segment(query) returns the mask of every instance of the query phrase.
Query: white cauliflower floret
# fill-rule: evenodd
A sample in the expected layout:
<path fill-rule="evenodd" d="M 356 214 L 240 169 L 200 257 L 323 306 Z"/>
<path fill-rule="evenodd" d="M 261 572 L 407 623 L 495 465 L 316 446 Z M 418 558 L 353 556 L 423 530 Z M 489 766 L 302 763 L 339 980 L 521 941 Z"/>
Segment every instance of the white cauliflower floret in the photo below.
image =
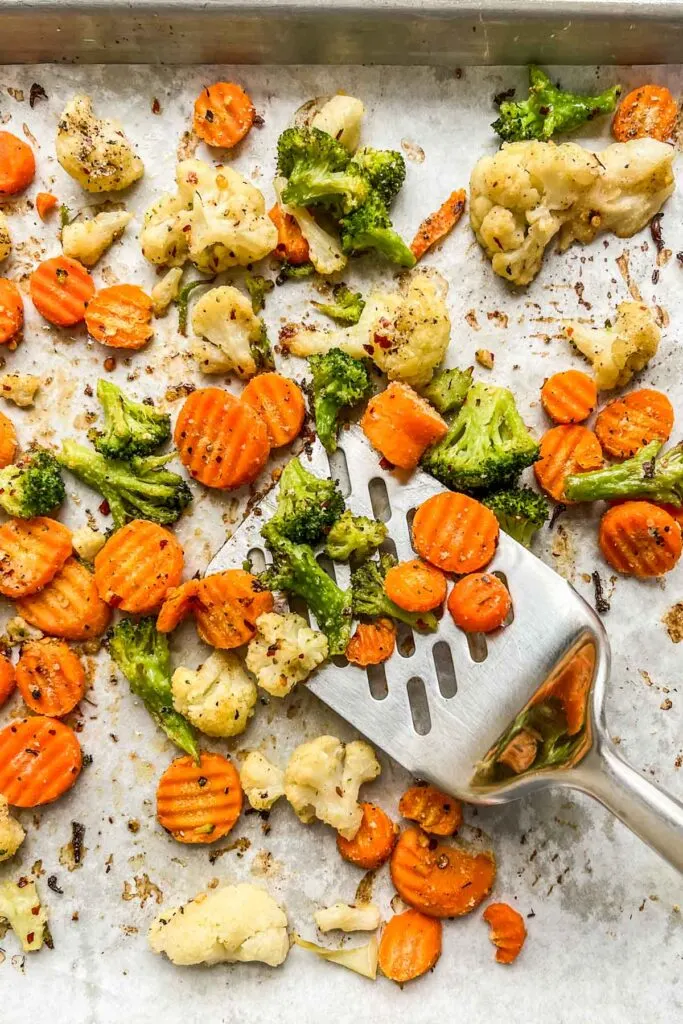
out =
<path fill-rule="evenodd" d="M 19 407 L 24 408 L 33 406 L 36 394 L 42 383 L 40 378 L 34 375 L 13 373 L 3 375 L 0 379 L 0 397 L 15 404 Z"/>
<path fill-rule="evenodd" d="M 189 229 L 187 217 L 188 211 L 185 199 L 178 193 L 164 195 L 147 210 L 144 216 L 143 227 L 140 237 L 143 255 L 151 263 L 162 266 L 181 267 L 189 257 Z"/>
<path fill-rule="evenodd" d="M 324 662 L 328 655 L 328 639 L 322 632 L 312 629 L 300 615 L 293 613 L 282 615 L 272 612 L 261 615 L 256 621 L 257 634 L 249 643 L 246 658 L 247 668 L 255 675 L 257 684 L 273 696 L 283 697 L 290 693 L 296 684 L 306 679 L 317 666 Z"/>
<path fill-rule="evenodd" d="M 174 672 L 172 679 L 173 704 L 176 711 L 183 715 L 198 729 L 208 735 L 216 737 L 230 737 L 243 733 L 253 713 L 257 698 L 256 686 L 235 654 L 227 651 L 215 651 L 198 670 L 181 667 Z"/>
<path fill-rule="evenodd" d="M 157 317 L 163 316 L 172 302 L 177 298 L 180 288 L 180 283 L 183 275 L 183 271 L 181 267 L 171 267 L 158 282 L 154 285 L 150 294 L 152 301 L 154 315 Z"/>
<path fill-rule="evenodd" d="M 257 371 L 257 362 L 254 348 L 263 337 L 264 327 L 262 319 L 254 314 L 250 299 L 232 285 L 225 285 L 207 291 L 194 306 L 191 322 L 195 336 L 191 345 L 191 352 L 203 372 L 208 374 L 233 372 L 244 379 L 254 376 Z"/>
<path fill-rule="evenodd" d="M 47 912 L 41 904 L 37 891 L 35 881 L 22 876 L 17 882 L 8 881 L 0 885 L 0 920 L 5 919 L 21 942 L 23 951 L 27 952 L 39 950 L 43 944 L 47 927 Z"/>
<path fill-rule="evenodd" d="M 289 950 L 286 913 L 265 890 L 249 884 L 225 886 L 196 896 L 181 907 L 161 912 L 150 927 L 148 938 L 154 953 L 165 953 L 174 964 L 184 966 L 206 963 L 210 965 L 219 963 L 260 961 L 274 967 L 285 961 Z"/>
<path fill-rule="evenodd" d="M 241 784 L 250 806 L 258 810 L 269 810 L 277 800 L 284 795 L 284 772 L 258 751 L 250 751 L 241 765 L 239 771 Z"/>
<path fill-rule="evenodd" d="M 300 819 L 308 825 L 316 818 L 332 826 L 345 838 L 351 839 L 356 835 L 362 820 L 362 810 L 358 803 L 360 785 L 374 779 L 380 774 L 381 768 L 371 746 L 364 741 L 353 741 L 345 745 L 334 736 L 321 736 L 299 746 L 293 751 L 285 772 L 285 795 Z"/>
<path fill-rule="evenodd" d="M 310 126 L 332 135 L 336 139 L 351 153 L 355 152 L 360 142 L 361 125 L 365 112 L 364 104 L 358 99 L 350 96 L 340 94 L 330 97 L 312 118 Z"/>
<path fill-rule="evenodd" d="M 285 214 L 292 216 L 297 223 L 301 232 L 309 247 L 309 259 L 316 271 L 322 275 L 330 275 L 343 270 L 347 263 L 347 257 L 343 252 L 338 238 L 320 226 L 311 213 L 304 207 L 293 206 L 283 202 L 281 196 L 282 190 L 286 184 L 286 178 L 279 177 L 275 179 L 274 185 L 279 204 Z"/>
<path fill-rule="evenodd" d="M 132 218 L 131 214 L 125 211 L 101 212 L 91 219 L 75 221 L 63 227 L 61 237 L 64 254 L 77 260 L 86 267 L 93 267 L 104 253 L 123 232 Z"/>
<path fill-rule="evenodd" d="M 577 321 L 565 321 L 564 330 L 566 336 L 578 350 L 592 363 L 595 380 L 599 390 L 607 390 L 627 384 L 635 373 L 644 368 L 657 351 L 661 333 L 651 310 L 643 304 L 629 301 L 619 304 L 613 326 L 605 328 L 593 328 Z"/>
<path fill-rule="evenodd" d="M 88 192 L 95 193 L 125 189 L 142 176 L 144 171 L 143 163 L 135 153 L 121 126 L 117 121 L 96 118 L 90 96 L 76 95 L 66 106 L 59 120 L 56 142 L 56 154 L 61 167 Z"/>
<path fill-rule="evenodd" d="M 0 264 L 11 255 L 12 247 L 11 238 L 6 217 L 4 213 L 0 210 Z"/>
<path fill-rule="evenodd" d="M 97 530 L 93 529 L 89 525 L 85 525 L 73 531 L 72 538 L 73 548 L 81 560 L 91 563 L 94 562 L 95 557 L 105 544 L 106 538 L 104 534 Z"/>
<path fill-rule="evenodd" d="M 0 793 L 0 862 L 10 859 L 17 851 L 25 839 L 25 831 L 19 822 L 10 815 L 7 799 Z"/>
<path fill-rule="evenodd" d="M 380 912 L 378 907 L 372 903 L 359 906 L 338 903 L 315 912 L 314 919 L 318 928 L 323 932 L 334 930 L 341 930 L 346 932 L 363 931 L 372 931 L 379 927 L 380 921 Z"/>
<path fill-rule="evenodd" d="M 339 949 L 329 949 L 318 944 L 307 941 L 295 934 L 294 939 L 295 944 L 313 953 L 327 962 L 335 963 L 372 980 L 376 978 L 379 954 L 379 942 L 375 934 L 365 946 L 350 948 L 346 946 Z"/>

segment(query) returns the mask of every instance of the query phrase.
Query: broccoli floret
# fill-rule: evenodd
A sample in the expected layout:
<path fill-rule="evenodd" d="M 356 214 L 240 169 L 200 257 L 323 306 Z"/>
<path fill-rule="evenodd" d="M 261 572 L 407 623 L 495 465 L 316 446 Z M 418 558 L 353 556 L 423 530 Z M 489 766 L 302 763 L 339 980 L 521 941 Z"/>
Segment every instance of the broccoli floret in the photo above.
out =
<path fill-rule="evenodd" d="M 250 351 L 256 365 L 256 369 L 257 373 L 275 370 L 275 364 L 271 345 L 267 333 L 266 325 L 262 323 L 259 336 L 250 343 Z"/>
<path fill-rule="evenodd" d="M 187 484 L 179 475 L 164 468 L 173 455 L 137 457 L 127 462 L 120 460 L 110 460 L 68 438 L 64 443 L 59 458 L 60 464 L 104 497 L 113 517 L 115 528 L 119 528 L 132 519 L 143 518 L 163 525 L 175 523 L 192 498 L 192 494 Z"/>
<path fill-rule="evenodd" d="M 535 462 L 539 456 L 539 446 L 529 433 L 516 407 L 512 393 L 504 388 L 475 382 L 470 388 L 463 405 L 444 438 L 426 452 L 422 462 L 423 468 L 442 483 L 454 490 L 470 493 L 500 489 L 512 485 L 523 469 Z"/>
<path fill-rule="evenodd" d="M 612 465 L 600 470 L 568 476 L 565 482 L 565 494 L 568 499 L 576 502 L 619 499 L 648 499 L 657 503 L 669 504 L 679 507 L 683 504 L 683 441 L 679 443 L 660 456 L 661 442 L 652 441 L 633 457 L 619 464 Z"/>
<path fill-rule="evenodd" d="M 173 742 L 198 762 L 199 754 L 194 730 L 188 721 L 173 708 L 170 653 L 166 636 L 158 632 L 153 618 L 144 618 L 137 621 L 130 619 L 121 619 L 114 628 L 109 641 L 109 650 L 113 659 L 129 683 L 133 693 L 142 700 L 153 719 Z"/>
<path fill-rule="evenodd" d="M 554 135 L 573 131 L 595 116 L 613 112 L 622 87 L 617 85 L 595 96 L 587 96 L 564 91 L 556 87 L 541 69 L 532 65 L 529 69 L 530 86 L 528 99 L 521 101 L 508 100 L 501 103 L 499 117 L 491 126 L 504 141 L 539 140 L 548 140 Z"/>
<path fill-rule="evenodd" d="M 359 320 L 365 306 L 365 302 L 360 292 L 353 292 L 342 282 L 333 287 L 334 302 L 324 303 L 313 301 L 313 305 L 323 314 L 340 323 L 347 325 L 355 325 Z"/>
<path fill-rule="evenodd" d="M 302 264 L 293 264 L 288 261 L 283 261 L 280 266 L 279 272 L 275 280 L 275 284 L 279 286 L 283 285 L 287 280 L 294 280 L 307 278 L 315 274 L 315 268 L 312 262 L 308 261 Z"/>
<path fill-rule="evenodd" d="M 472 382 L 472 367 L 464 371 L 456 368 L 445 370 L 436 375 L 428 386 L 422 390 L 422 396 L 428 401 L 443 415 L 459 410 L 464 402 Z"/>
<path fill-rule="evenodd" d="M 65 489 L 58 461 L 50 452 L 38 450 L 16 464 L 10 465 L 0 470 L 0 506 L 8 515 L 26 519 L 47 515 L 54 511 L 65 500 Z"/>
<path fill-rule="evenodd" d="M 415 256 L 400 236 L 394 230 L 385 205 L 378 193 L 372 193 L 368 201 L 353 213 L 341 220 L 341 243 L 344 253 L 359 254 L 374 249 L 391 262 L 407 268 L 413 267 L 416 262 Z"/>
<path fill-rule="evenodd" d="M 496 492 L 481 498 L 482 502 L 493 511 L 501 528 L 514 539 L 529 548 L 533 538 L 549 517 L 549 505 L 545 498 L 528 487 L 516 487 L 510 489 Z"/>
<path fill-rule="evenodd" d="M 343 654 L 350 638 L 352 609 L 351 591 L 342 591 L 320 566 L 311 547 L 306 544 L 295 543 L 282 535 L 279 528 L 280 524 L 273 518 L 263 526 L 261 533 L 274 556 L 274 563 L 258 577 L 261 585 L 271 590 L 280 590 L 303 599 L 315 617 L 318 628 L 324 632 L 328 639 L 330 656 Z"/>
<path fill-rule="evenodd" d="M 345 509 L 345 501 L 335 482 L 330 478 L 322 479 L 307 471 L 297 457 L 287 464 L 280 477 L 277 508 L 273 521 L 282 535 L 293 542 L 314 544 L 323 537 Z"/>
<path fill-rule="evenodd" d="M 327 133 L 315 128 L 295 127 L 286 129 L 278 138 L 278 173 L 288 179 L 287 184 L 282 191 L 282 198 L 285 203 L 297 206 L 323 205 L 338 212 L 347 213 L 358 208 L 367 198 L 370 192 L 370 186 L 367 174 L 356 164 L 351 163 L 350 156 L 343 145 Z"/>
<path fill-rule="evenodd" d="M 405 180 L 406 174 L 406 167 L 404 158 L 399 152 L 391 150 L 380 150 L 367 147 L 358 150 L 355 154 L 352 162 L 359 165 L 368 176 L 372 189 L 377 192 L 384 203 L 389 206 L 398 194 Z"/>
<path fill-rule="evenodd" d="M 346 562 L 353 558 L 357 561 L 363 561 L 371 556 L 387 537 L 388 531 L 384 523 L 367 517 L 354 515 L 348 509 L 332 526 L 327 536 L 325 548 L 326 553 L 333 561 Z"/>
<path fill-rule="evenodd" d="M 252 307 L 254 314 L 258 314 L 264 307 L 265 303 L 265 296 L 273 290 L 275 284 L 273 280 L 265 278 L 260 275 L 255 275 L 247 274 L 245 280 L 245 284 L 252 301 Z"/>
<path fill-rule="evenodd" d="M 129 399 L 118 386 L 100 378 L 97 385 L 97 396 L 104 413 L 104 431 L 93 431 L 90 437 L 97 451 L 109 458 L 128 459 L 134 456 L 148 455 L 171 437 L 170 415 L 158 411 L 152 406 Z"/>
<path fill-rule="evenodd" d="M 421 632 L 435 632 L 439 623 L 432 612 L 422 613 L 411 613 L 401 608 L 388 597 L 384 590 L 384 580 L 388 569 L 397 562 L 392 556 L 384 555 L 377 561 L 367 561 L 352 573 L 351 585 L 354 615 L 375 618 L 387 616 L 402 622 Z"/>
<path fill-rule="evenodd" d="M 342 409 L 355 405 L 369 396 L 372 391 L 372 384 L 366 364 L 353 358 L 338 348 L 334 348 L 323 354 L 310 357 L 309 362 L 312 371 L 313 395 L 313 409 L 317 432 L 321 442 L 328 452 L 336 451 L 337 446 L 337 420 Z"/>

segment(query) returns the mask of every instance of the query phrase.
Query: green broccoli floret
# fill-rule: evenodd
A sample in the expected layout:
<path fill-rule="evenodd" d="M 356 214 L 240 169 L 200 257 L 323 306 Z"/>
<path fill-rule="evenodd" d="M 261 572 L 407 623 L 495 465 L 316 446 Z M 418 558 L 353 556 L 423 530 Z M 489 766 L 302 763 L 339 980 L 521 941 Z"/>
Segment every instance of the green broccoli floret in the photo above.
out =
<path fill-rule="evenodd" d="M 411 613 L 401 608 L 388 597 L 384 590 L 384 581 L 387 571 L 397 562 L 391 555 L 381 555 L 379 561 L 367 561 L 352 573 L 351 582 L 354 615 L 375 618 L 388 616 L 404 623 L 420 632 L 435 632 L 439 623 L 432 612 L 422 613 Z"/>
<path fill-rule="evenodd" d="M 282 191 L 282 201 L 297 206 L 322 205 L 342 213 L 348 213 L 358 208 L 367 198 L 370 192 L 370 185 L 367 175 L 358 165 L 351 163 L 351 158 L 344 146 L 329 134 L 316 128 L 294 127 L 285 130 L 278 139 L 278 173 L 288 179 L 287 184 Z"/>
<path fill-rule="evenodd" d="M 352 162 L 359 165 L 368 177 L 373 191 L 377 192 L 384 203 L 389 206 L 396 197 L 403 185 L 406 175 L 406 168 L 405 161 L 401 153 L 391 150 L 380 150 L 367 147 L 358 150 L 353 157 Z"/>
<path fill-rule="evenodd" d="M 359 320 L 365 306 L 365 302 L 360 292 L 353 292 L 342 282 L 333 287 L 333 295 L 334 301 L 330 303 L 324 303 L 313 301 L 313 305 L 323 314 L 340 323 L 347 325 L 355 325 Z"/>
<path fill-rule="evenodd" d="M 302 264 L 293 264 L 288 261 L 283 261 L 280 266 L 279 272 L 275 280 L 275 284 L 279 286 L 283 285 L 287 280 L 294 280 L 307 278 L 315 274 L 315 266 L 309 261 Z"/>
<path fill-rule="evenodd" d="M 428 401 L 443 415 L 459 410 L 464 402 L 472 382 L 472 367 L 464 371 L 456 368 L 445 370 L 436 375 L 428 386 L 422 390 L 421 394 Z"/>
<path fill-rule="evenodd" d="M 59 463 L 90 487 L 102 494 L 108 505 L 117 529 L 132 519 L 143 518 L 163 525 L 175 523 L 192 498 L 192 494 L 186 482 L 179 475 L 164 468 L 174 455 L 136 457 L 129 461 L 111 460 L 68 438 L 64 443 L 59 458 Z"/>
<path fill-rule="evenodd" d="M 661 448 L 661 441 L 652 441 L 633 457 L 619 464 L 610 465 L 600 470 L 567 476 L 564 489 L 567 499 L 577 502 L 619 499 L 648 499 L 657 503 L 671 504 L 678 507 L 683 506 L 683 441 L 677 444 L 662 455 L 657 456 Z"/>
<path fill-rule="evenodd" d="M 129 683 L 132 692 L 143 701 L 150 714 L 157 724 L 175 744 L 199 762 L 199 754 L 194 729 L 182 715 L 173 709 L 170 654 L 166 636 L 157 632 L 154 618 L 144 618 L 137 621 L 125 618 L 120 620 L 113 629 L 109 642 L 109 653 Z"/>
<path fill-rule="evenodd" d="M 549 506 L 547 500 L 541 495 L 527 487 L 515 487 L 488 495 L 482 498 L 482 503 L 493 511 L 502 530 L 524 546 L 529 547 L 536 533 L 549 518 Z"/>
<path fill-rule="evenodd" d="M 128 459 L 134 456 L 148 455 L 171 438 L 170 416 L 157 410 L 152 406 L 129 399 L 118 386 L 101 378 L 97 385 L 97 396 L 104 413 L 104 431 L 93 430 L 89 436 L 97 451 L 109 458 Z"/>
<path fill-rule="evenodd" d="M 335 482 L 330 478 L 322 479 L 307 471 L 298 458 L 294 458 L 287 465 L 280 476 L 277 509 L 273 520 L 282 535 L 293 542 L 313 544 L 320 540 L 345 509 L 345 501 Z"/>
<path fill-rule="evenodd" d="M 270 293 L 274 288 L 275 282 L 260 275 L 255 275 L 247 274 L 245 281 L 245 285 L 252 301 L 252 309 L 254 314 L 258 314 L 264 307 L 266 294 Z"/>
<path fill-rule="evenodd" d="M 521 101 L 507 100 L 501 103 L 499 117 L 491 126 L 504 141 L 539 140 L 548 140 L 554 135 L 573 131 L 596 116 L 613 112 L 622 87 L 617 85 L 595 96 L 582 95 L 564 91 L 556 87 L 541 69 L 532 65 L 529 69 L 530 86 L 528 99 Z"/>
<path fill-rule="evenodd" d="M 471 493 L 500 489 L 512 485 L 523 469 L 535 462 L 539 455 L 539 446 L 529 433 L 516 407 L 512 393 L 504 388 L 477 382 L 471 386 L 463 405 L 444 438 L 426 452 L 422 462 L 422 468 L 451 489 Z"/>
<path fill-rule="evenodd" d="M 8 515 L 26 519 L 47 515 L 53 512 L 65 500 L 65 489 L 58 461 L 50 452 L 38 450 L 16 463 L 0 469 L 0 506 Z"/>
<path fill-rule="evenodd" d="M 321 442 L 328 452 L 336 451 L 337 446 L 337 420 L 342 409 L 353 406 L 370 396 L 372 389 L 372 384 L 366 364 L 351 357 L 338 348 L 334 348 L 323 354 L 310 357 L 309 362 L 312 373 L 313 395 L 313 409 L 317 432 Z"/>
<path fill-rule="evenodd" d="M 318 628 L 324 632 L 328 639 L 330 656 L 343 654 L 350 638 L 351 629 L 352 603 L 350 591 L 342 591 L 320 566 L 310 545 L 295 543 L 283 536 L 275 519 L 271 519 L 262 529 L 262 535 L 274 556 L 274 563 L 258 577 L 261 585 L 271 590 L 280 590 L 303 599 L 315 617 Z"/>
<path fill-rule="evenodd" d="M 346 562 L 353 558 L 356 562 L 368 559 L 381 545 L 389 534 L 386 525 L 379 521 L 363 516 L 355 516 L 348 509 L 333 525 L 327 535 L 325 549 L 326 553 L 333 561 Z"/>
<path fill-rule="evenodd" d="M 266 325 L 262 322 L 259 336 L 250 342 L 250 350 L 256 366 L 257 373 L 275 370 L 275 364 L 271 345 L 267 333 Z"/>
<path fill-rule="evenodd" d="M 341 220 L 341 243 L 344 253 L 359 254 L 374 249 L 391 262 L 407 268 L 413 267 L 417 259 L 404 241 L 393 229 L 385 204 L 377 193 L 372 193 L 368 201 L 353 213 Z"/>

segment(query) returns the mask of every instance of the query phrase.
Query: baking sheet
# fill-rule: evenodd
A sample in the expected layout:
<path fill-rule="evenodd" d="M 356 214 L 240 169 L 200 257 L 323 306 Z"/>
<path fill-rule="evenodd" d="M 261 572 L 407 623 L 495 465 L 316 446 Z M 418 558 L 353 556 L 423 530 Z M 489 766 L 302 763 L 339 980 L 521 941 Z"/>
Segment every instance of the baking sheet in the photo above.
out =
<path fill-rule="evenodd" d="M 91 659 L 92 687 L 81 708 L 82 746 L 94 759 L 70 794 L 53 807 L 19 814 L 29 834 L 18 858 L 0 868 L 0 880 L 36 868 L 42 897 L 49 907 L 55 949 L 22 957 L 10 932 L 0 943 L 2 1020 L 12 1024 L 29 1019 L 82 1024 L 198 1021 L 381 1021 L 399 1014 L 427 1023 L 455 1013 L 469 1020 L 541 1021 L 669 1024 L 683 1012 L 680 978 L 683 949 L 680 878 L 592 801 L 566 791 L 547 792 L 507 807 L 467 809 L 468 827 L 488 834 L 500 861 L 495 896 L 513 902 L 528 919 L 529 940 L 514 968 L 497 967 L 480 914 L 445 925 L 443 957 L 434 974 L 401 990 L 383 980 L 370 983 L 295 948 L 282 969 L 248 966 L 177 969 L 148 951 L 145 934 L 158 905 L 183 901 L 213 880 L 263 883 L 286 906 L 292 927 L 313 939 L 312 910 L 338 900 L 352 901 L 361 873 L 339 860 L 329 828 L 300 825 L 284 802 L 276 805 L 268 821 L 246 814 L 225 842 L 197 849 L 176 844 L 161 831 L 153 815 L 156 779 L 175 753 L 101 655 Z M 142 259 L 136 239 L 145 207 L 161 192 L 172 188 L 176 151 L 187 152 L 190 105 L 201 85 L 220 77 L 244 82 L 266 122 L 232 158 L 270 197 L 276 137 L 297 105 L 313 95 L 344 89 L 362 97 L 368 109 L 363 138 L 374 145 L 402 146 L 408 161 L 408 180 L 396 208 L 396 226 L 406 234 L 454 188 L 466 184 L 476 158 L 494 149 L 491 96 L 511 85 L 526 89 L 523 69 L 262 68 L 22 67 L 0 68 L 0 119 L 9 130 L 35 138 L 39 172 L 27 198 L 52 190 L 73 212 L 103 200 L 85 195 L 60 169 L 53 154 L 56 118 L 73 92 L 88 91 L 99 112 L 120 117 L 146 164 L 146 177 L 123 198 L 136 220 L 94 271 L 96 282 L 135 281 L 151 288 L 156 274 Z M 680 415 L 683 410 L 683 358 L 679 350 L 681 267 L 673 254 L 652 284 L 658 257 L 648 231 L 626 243 L 609 236 L 561 256 L 551 253 L 535 283 L 517 293 L 495 278 L 465 223 L 428 261 L 447 276 L 453 328 L 449 362 L 469 366 L 478 347 L 495 352 L 494 381 L 512 387 L 528 423 L 544 428 L 537 395 L 543 379 L 556 369 L 582 365 L 559 335 L 559 318 L 582 316 L 600 325 L 632 291 L 660 307 L 666 325 L 660 352 L 642 379 L 667 391 Z M 591 598 L 590 571 L 599 566 L 612 606 L 604 620 L 613 642 L 614 672 L 606 703 L 611 733 L 633 765 L 681 796 L 680 648 L 672 643 L 660 618 L 683 596 L 683 568 L 659 582 L 612 581 L 597 557 L 594 528 L 583 511 L 571 511 L 541 541 L 538 552 Z M 33 412 L 11 411 L 22 443 L 84 435 L 97 402 L 83 393 L 102 373 L 106 352 L 79 332 L 47 327 L 28 304 L 24 344 L 6 357 L 7 369 L 36 373 L 45 380 Z M 281 765 L 300 741 L 328 731 L 348 739 L 354 732 L 301 688 L 288 699 L 261 704 L 247 732 L 233 742 L 206 745 L 233 753 L 258 747 Z M 119 362 L 111 378 L 142 396 L 160 397 L 174 417 L 183 401 L 166 389 L 202 381 L 176 332 L 175 313 L 169 313 L 148 349 Z M 187 554 L 186 575 L 203 569 L 240 514 L 235 497 L 207 494 L 195 486 L 194 511 L 177 526 Z M 8 211 L 16 249 L 6 276 L 22 278 L 39 258 L 59 252 L 56 222 L 43 227 L 22 197 Z M 681 93 L 681 68 L 553 70 L 567 85 L 592 91 L 619 79 L 627 86 L 655 78 Z M 313 293 L 310 282 L 293 282 L 269 295 L 265 315 L 273 337 L 282 319 L 301 318 Z M 384 758 L 382 778 L 365 792 L 391 810 L 408 779 Z M 63 520 L 75 528 L 97 513 L 98 499 L 70 485 Z M 668 202 L 662 226 L 667 251 L 683 250 L 680 194 Z M 198 665 L 204 656 L 189 626 L 173 639 L 174 664 Z M 85 824 L 85 857 L 73 872 L 63 862 L 73 820 Z M 364 260 L 344 277 L 363 286 L 393 274 Z M 374 881 L 373 896 L 388 917 L 393 891 L 385 871 Z M 607 120 L 578 136 L 585 143 L 607 144 Z M 43 85 L 49 99 L 28 107 L 31 83 Z M 54 873 L 63 896 L 46 887 Z M 3 711 L 3 723 L 19 707 L 16 701 Z"/>

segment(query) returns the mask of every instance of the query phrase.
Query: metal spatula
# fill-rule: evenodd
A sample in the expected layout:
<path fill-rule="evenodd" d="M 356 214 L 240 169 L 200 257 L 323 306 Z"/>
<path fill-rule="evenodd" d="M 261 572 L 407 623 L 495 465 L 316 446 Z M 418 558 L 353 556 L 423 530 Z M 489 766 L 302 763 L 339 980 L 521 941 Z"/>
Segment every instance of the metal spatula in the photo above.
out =
<path fill-rule="evenodd" d="M 307 688 L 415 776 L 469 802 L 495 805 L 548 786 L 566 785 L 594 796 L 669 862 L 683 872 L 683 805 L 633 769 L 619 756 L 609 739 L 603 713 L 603 699 L 610 668 L 610 648 L 601 621 L 573 587 L 517 542 L 501 532 L 499 548 L 488 570 L 502 576 L 512 595 L 514 620 L 493 636 L 465 635 L 445 615 L 436 634 L 399 635 L 398 650 L 386 664 L 367 669 L 330 662 L 310 679 Z M 414 558 L 410 532 L 411 515 L 421 502 L 444 488 L 428 476 L 417 471 L 405 482 L 379 469 L 377 458 L 356 426 L 342 434 L 339 451 L 329 457 L 318 441 L 301 459 L 311 472 L 338 479 L 353 512 L 385 519 L 398 559 Z M 269 560 L 259 530 L 275 509 L 275 494 L 271 491 L 209 564 L 207 574 L 240 565 L 247 558 Z M 347 566 L 327 566 L 342 588 L 349 584 Z M 571 712 L 567 712 L 561 696 L 570 688 L 574 697 Z"/>

